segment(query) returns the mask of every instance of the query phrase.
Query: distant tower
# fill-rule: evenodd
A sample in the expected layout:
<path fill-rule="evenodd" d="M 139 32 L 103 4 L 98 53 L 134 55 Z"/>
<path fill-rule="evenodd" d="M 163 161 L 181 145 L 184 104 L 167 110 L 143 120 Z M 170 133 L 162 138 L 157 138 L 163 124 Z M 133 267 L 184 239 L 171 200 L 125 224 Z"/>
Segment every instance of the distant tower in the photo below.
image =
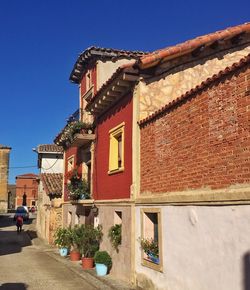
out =
<path fill-rule="evenodd" d="M 8 182 L 9 164 L 9 156 L 11 148 L 6 146 L 0 145 L 0 212 L 5 213 L 7 213 L 8 203 Z"/>

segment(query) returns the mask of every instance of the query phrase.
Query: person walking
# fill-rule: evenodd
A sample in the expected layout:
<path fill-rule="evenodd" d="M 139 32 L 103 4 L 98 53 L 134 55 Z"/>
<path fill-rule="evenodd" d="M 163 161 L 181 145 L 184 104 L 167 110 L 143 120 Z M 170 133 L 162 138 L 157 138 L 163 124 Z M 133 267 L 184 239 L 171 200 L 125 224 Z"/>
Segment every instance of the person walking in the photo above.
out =
<path fill-rule="evenodd" d="M 18 233 L 22 231 L 23 221 L 23 217 L 22 216 L 18 216 L 16 220 L 17 231 Z"/>

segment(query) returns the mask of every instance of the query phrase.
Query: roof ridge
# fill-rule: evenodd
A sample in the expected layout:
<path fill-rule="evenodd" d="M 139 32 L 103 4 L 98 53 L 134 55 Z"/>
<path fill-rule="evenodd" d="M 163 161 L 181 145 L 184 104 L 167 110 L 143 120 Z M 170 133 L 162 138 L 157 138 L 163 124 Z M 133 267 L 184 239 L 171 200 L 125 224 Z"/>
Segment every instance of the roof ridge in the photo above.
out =
<path fill-rule="evenodd" d="M 136 50 L 125 50 L 109 48 L 104 48 L 95 46 L 91 46 L 83 51 L 84 52 L 81 52 L 76 61 L 70 75 L 70 80 L 75 83 L 79 83 L 81 78 L 83 74 L 86 69 L 85 67 L 94 59 L 96 58 L 101 59 L 112 59 L 117 58 L 138 59 L 143 55 L 149 53 L 147 52 Z M 96 53 L 95 55 L 94 51 L 95 49 Z"/>
<path fill-rule="evenodd" d="M 249 33 L 250 31 L 250 22 L 246 22 L 246 23 L 236 26 L 226 28 L 226 29 L 199 36 L 173 46 L 166 47 L 162 49 L 154 51 L 151 53 L 143 56 L 137 60 L 136 65 L 141 69 L 148 68 L 157 65 L 160 61 L 174 58 L 188 53 L 202 46 L 211 45 L 211 44 L 224 39 L 229 39 L 246 32 Z"/>
<path fill-rule="evenodd" d="M 165 105 L 161 108 L 156 111 L 149 116 L 138 122 L 140 126 L 144 126 L 145 125 L 175 105 L 176 105 L 185 99 L 196 93 L 202 89 L 203 89 L 212 83 L 220 79 L 220 78 L 229 74 L 249 63 L 250 63 L 250 52 L 249 54 L 241 59 L 237 62 L 233 63 L 230 67 L 226 67 L 224 70 L 220 70 L 217 74 L 215 74 L 212 76 L 207 78 L 206 80 L 201 82 L 200 84 L 183 94 L 179 97 Z"/>

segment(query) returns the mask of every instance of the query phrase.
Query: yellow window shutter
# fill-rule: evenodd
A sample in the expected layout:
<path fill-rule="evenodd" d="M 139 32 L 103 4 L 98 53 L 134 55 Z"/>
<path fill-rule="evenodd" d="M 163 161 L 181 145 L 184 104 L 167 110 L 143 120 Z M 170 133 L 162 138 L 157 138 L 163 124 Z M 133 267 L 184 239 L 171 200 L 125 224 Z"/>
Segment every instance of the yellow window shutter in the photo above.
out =
<path fill-rule="evenodd" d="M 110 144 L 109 161 L 109 169 L 110 171 L 118 169 L 118 141 L 115 137 L 111 135 L 110 138 Z"/>

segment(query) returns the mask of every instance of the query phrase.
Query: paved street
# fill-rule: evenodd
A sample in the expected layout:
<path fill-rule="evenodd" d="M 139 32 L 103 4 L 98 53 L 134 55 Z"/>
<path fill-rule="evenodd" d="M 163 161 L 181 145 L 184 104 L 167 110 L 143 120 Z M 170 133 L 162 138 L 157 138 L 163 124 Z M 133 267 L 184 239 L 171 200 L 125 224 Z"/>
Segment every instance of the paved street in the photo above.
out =
<path fill-rule="evenodd" d="M 67 266 L 53 258 L 40 248 L 38 246 L 32 245 L 29 237 L 26 232 L 29 225 L 25 223 L 23 232 L 19 234 L 16 232 L 16 228 L 11 215 L 7 216 L 0 216 L 0 263 L 1 267 L 0 274 L 0 290 L 26 290 L 24 289 L 32 290 L 49 289 L 53 290 L 86 289 L 84 290 L 100 289 L 88 284 L 82 277 L 78 275 Z"/>

